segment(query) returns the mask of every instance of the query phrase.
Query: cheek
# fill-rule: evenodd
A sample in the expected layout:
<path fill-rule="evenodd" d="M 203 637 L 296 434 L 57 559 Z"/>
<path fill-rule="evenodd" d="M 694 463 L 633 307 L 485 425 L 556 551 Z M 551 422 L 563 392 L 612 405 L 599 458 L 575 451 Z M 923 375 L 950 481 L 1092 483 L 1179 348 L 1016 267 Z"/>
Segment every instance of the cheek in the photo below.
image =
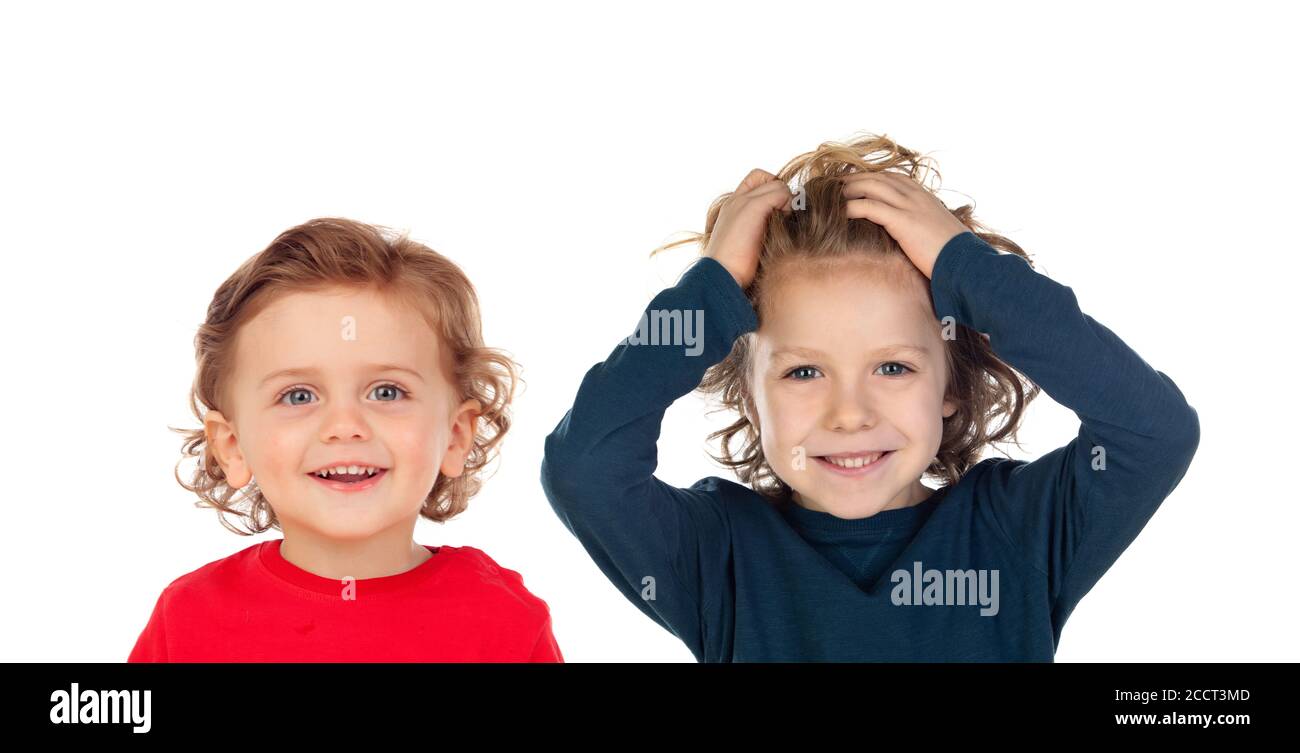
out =
<path fill-rule="evenodd" d="M 897 423 L 915 428 L 928 424 L 933 416 L 938 414 L 938 406 L 928 393 L 918 392 L 907 395 L 902 399 L 892 401 L 893 415 Z"/>
<path fill-rule="evenodd" d="M 302 425 L 273 420 L 262 420 L 245 428 L 244 437 L 251 437 L 243 444 L 252 444 L 246 451 L 255 470 L 260 466 L 264 468 L 264 473 L 268 475 L 279 475 L 297 472 L 299 466 L 303 461 L 308 435 Z"/>
<path fill-rule="evenodd" d="M 447 441 L 447 433 L 439 418 L 423 417 L 417 420 L 404 420 L 392 423 L 385 428 L 384 441 L 398 462 L 413 468 L 431 467 L 437 465 L 441 458 L 440 451 Z"/>
<path fill-rule="evenodd" d="M 894 415 L 896 424 L 915 441 L 936 444 L 942 432 L 942 396 L 931 390 L 918 391 L 908 399 L 898 403 L 897 411 Z"/>
<path fill-rule="evenodd" d="M 800 394 L 777 390 L 767 392 L 757 406 L 761 430 L 762 442 L 766 454 L 773 454 L 779 450 L 783 452 L 790 446 L 803 440 L 810 432 L 816 422 L 820 410 L 810 394 Z"/>
<path fill-rule="evenodd" d="M 783 482 L 793 487 L 813 483 L 815 477 L 810 477 L 812 460 L 805 444 L 810 436 L 814 435 L 824 410 L 821 400 L 815 390 L 774 389 L 767 392 L 762 403 L 757 406 L 761 423 L 760 442 L 766 462 Z"/>
<path fill-rule="evenodd" d="M 304 465 L 311 434 L 300 425 L 260 417 L 241 426 L 240 446 L 262 493 L 275 506 L 277 513 L 291 517 L 301 495 L 296 492 L 296 484 L 305 479 Z"/>

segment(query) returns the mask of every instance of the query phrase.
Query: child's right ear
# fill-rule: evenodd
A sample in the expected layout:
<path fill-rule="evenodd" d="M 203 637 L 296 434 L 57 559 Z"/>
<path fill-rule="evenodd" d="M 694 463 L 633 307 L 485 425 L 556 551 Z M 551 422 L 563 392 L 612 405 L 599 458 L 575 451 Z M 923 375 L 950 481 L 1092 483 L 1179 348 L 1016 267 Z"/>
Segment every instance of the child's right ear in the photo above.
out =
<path fill-rule="evenodd" d="M 228 419 L 218 411 L 212 409 L 206 413 L 204 421 L 206 439 L 209 450 L 225 475 L 227 484 L 236 489 L 246 486 L 251 480 L 252 474 L 240 450 L 234 428 Z"/>

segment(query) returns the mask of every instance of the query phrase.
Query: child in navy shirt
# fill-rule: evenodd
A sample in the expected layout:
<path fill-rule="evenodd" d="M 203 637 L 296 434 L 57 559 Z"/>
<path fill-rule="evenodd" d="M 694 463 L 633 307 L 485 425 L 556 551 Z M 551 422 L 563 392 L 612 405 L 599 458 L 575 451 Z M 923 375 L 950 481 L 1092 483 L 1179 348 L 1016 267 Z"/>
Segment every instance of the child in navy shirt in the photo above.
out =
<path fill-rule="evenodd" d="M 1051 661 L 1070 612 L 1131 542 L 1185 474 L 1199 441 L 1198 417 L 1174 383 L 1080 309 L 1072 290 L 1034 271 L 1020 247 L 984 230 L 967 206 L 951 211 L 917 178 L 925 160 L 883 136 L 827 145 L 791 161 L 777 176 L 758 170 L 712 205 L 701 241 L 705 254 L 649 303 L 634 332 L 585 374 L 572 407 L 547 438 L 541 476 L 551 506 L 613 584 L 644 613 L 680 638 L 699 661 Z M 679 489 L 654 477 L 662 416 L 673 401 L 696 389 L 715 396 L 739 418 L 720 432 L 723 461 L 745 484 L 711 476 Z M 1014 438 L 1023 410 L 1040 388 L 1081 418 L 1075 439 L 1031 462 L 979 456 L 991 443 Z M 925 475 L 940 482 L 937 490 L 920 483 Z"/>

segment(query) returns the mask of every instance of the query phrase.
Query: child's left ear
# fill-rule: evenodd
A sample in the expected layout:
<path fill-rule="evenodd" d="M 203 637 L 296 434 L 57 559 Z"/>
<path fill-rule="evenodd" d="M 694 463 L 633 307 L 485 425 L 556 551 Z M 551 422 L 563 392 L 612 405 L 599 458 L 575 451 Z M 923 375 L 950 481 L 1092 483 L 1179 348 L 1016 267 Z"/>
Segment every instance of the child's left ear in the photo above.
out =
<path fill-rule="evenodd" d="M 956 403 L 946 399 L 943 404 L 943 418 L 948 418 L 955 414 L 957 407 Z"/>
<path fill-rule="evenodd" d="M 448 477 L 460 477 L 464 472 L 468 456 L 473 447 L 478 419 L 482 410 L 481 404 L 475 399 L 469 399 L 460 404 L 452 424 L 452 440 L 445 453 L 440 469 L 441 473 Z"/>

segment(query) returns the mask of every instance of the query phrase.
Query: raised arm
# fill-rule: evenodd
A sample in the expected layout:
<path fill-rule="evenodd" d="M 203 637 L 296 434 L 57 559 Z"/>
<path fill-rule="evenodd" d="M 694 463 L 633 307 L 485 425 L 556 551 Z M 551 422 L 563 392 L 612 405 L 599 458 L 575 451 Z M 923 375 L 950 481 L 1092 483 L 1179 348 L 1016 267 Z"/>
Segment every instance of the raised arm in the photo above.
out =
<path fill-rule="evenodd" d="M 931 281 L 935 311 L 941 322 L 946 315 L 988 336 L 996 355 L 1035 382 L 1056 401 L 1074 411 L 1082 421 L 1077 435 L 1071 442 L 1031 462 L 1016 461 L 992 464 L 979 485 L 997 526 L 1047 579 L 1056 637 L 1076 604 L 1125 550 L 1187 471 L 1199 442 L 1198 415 L 1166 374 L 1155 370 L 1110 330 L 1082 312 L 1072 290 L 1033 270 L 1020 256 L 1000 253 L 970 231 L 949 239 L 936 260 Z"/>
<path fill-rule="evenodd" d="M 642 611 L 683 640 L 697 657 L 703 657 L 705 636 L 701 613 L 727 581 L 724 568 L 729 552 L 728 520 L 719 500 L 699 487 L 677 488 L 656 479 L 657 443 L 664 414 L 671 404 L 697 387 L 708 367 L 724 359 L 738 336 L 757 327 L 757 317 L 740 287 L 725 268 L 713 258 L 700 257 L 674 286 L 659 292 L 646 308 L 634 333 L 585 374 L 571 408 L 546 440 L 540 479 L 553 509 L 615 586 Z"/>
<path fill-rule="evenodd" d="M 773 211 L 790 211 L 792 195 L 787 185 L 765 170 L 752 169 L 709 221 L 704 252 L 672 287 L 660 292 L 644 311 L 635 332 L 586 373 L 572 407 L 546 441 L 541 480 L 552 507 L 618 589 L 643 612 L 683 640 L 699 661 L 729 653 L 729 611 L 734 599 L 728 567 L 731 543 L 727 512 L 714 485 L 707 478 L 684 490 L 656 479 L 657 443 L 664 414 L 673 401 L 697 388 L 706 369 L 727 357 L 736 338 L 758 327 L 757 316 L 744 292 L 756 274 L 763 232 Z"/>

